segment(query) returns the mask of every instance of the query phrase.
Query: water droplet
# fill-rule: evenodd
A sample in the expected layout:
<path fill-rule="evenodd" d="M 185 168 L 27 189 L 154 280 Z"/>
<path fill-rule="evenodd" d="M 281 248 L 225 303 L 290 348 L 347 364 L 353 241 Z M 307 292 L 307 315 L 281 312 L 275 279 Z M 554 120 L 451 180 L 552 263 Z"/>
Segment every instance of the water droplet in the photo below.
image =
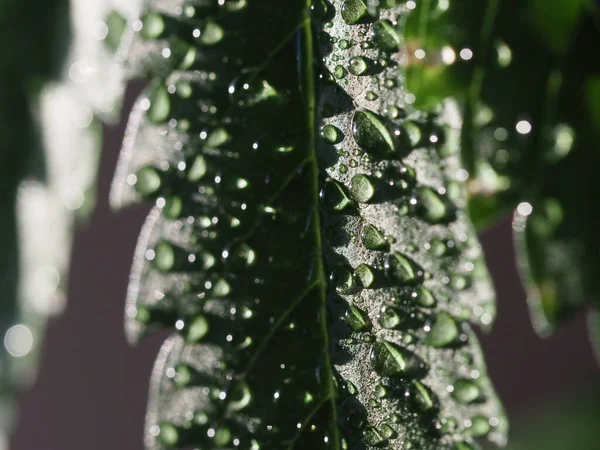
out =
<path fill-rule="evenodd" d="M 422 187 L 417 192 L 417 202 L 420 215 L 426 220 L 431 223 L 439 223 L 444 222 L 452 218 L 451 210 L 437 192 L 428 187 Z"/>
<path fill-rule="evenodd" d="M 345 39 L 341 39 L 338 43 L 339 48 L 344 50 L 349 48 L 351 45 L 350 41 L 349 41 Z"/>
<path fill-rule="evenodd" d="M 179 431 L 173 424 L 168 423 L 164 423 L 159 426 L 159 433 L 158 437 L 161 443 L 167 446 L 172 447 L 176 447 L 180 440 Z"/>
<path fill-rule="evenodd" d="M 142 37 L 148 40 L 154 40 L 158 38 L 162 35 L 165 30 L 165 23 L 164 19 L 160 14 L 156 13 L 147 13 L 142 19 L 142 28 L 141 33 Z"/>
<path fill-rule="evenodd" d="M 352 129 L 355 141 L 364 151 L 377 157 L 382 158 L 393 156 L 395 152 L 393 138 L 377 114 L 367 110 L 359 110 L 354 113 Z"/>
<path fill-rule="evenodd" d="M 367 203 L 374 197 L 375 193 L 375 188 L 371 180 L 368 176 L 361 174 L 356 174 L 352 179 L 350 183 L 350 191 L 355 200 L 356 200 L 360 203 Z"/>
<path fill-rule="evenodd" d="M 367 72 L 369 67 L 366 59 L 360 56 L 356 56 L 358 57 L 353 57 L 350 61 L 349 66 L 349 70 L 353 75 L 358 76 L 365 75 Z"/>
<path fill-rule="evenodd" d="M 136 179 L 135 188 L 138 193 L 145 197 L 150 197 L 154 195 L 158 192 L 161 187 L 162 181 L 161 176 L 159 172 L 156 168 L 150 166 L 146 166 L 138 170 L 136 174 Z"/>
<path fill-rule="evenodd" d="M 341 141 L 343 138 L 342 132 L 336 127 L 332 125 L 325 125 L 321 130 L 321 136 L 323 140 L 327 143 L 331 144 L 335 144 Z"/>
<path fill-rule="evenodd" d="M 370 266 L 365 264 L 361 264 L 355 269 L 355 273 L 359 280 L 363 288 L 370 288 L 374 285 L 375 281 L 375 274 Z"/>
<path fill-rule="evenodd" d="M 274 100 L 280 98 L 280 93 L 268 82 L 257 77 L 255 73 L 250 73 L 242 75 L 232 82 L 228 90 L 231 102 L 239 106 L 250 107 L 262 102 L 269 100 Z"/>
<path fill-rule="evenodd" d="M 365 96 L 367 100 L 372 101 L 373 101 L 379 98 L 379 97 L 376 93 L 372 91 L 368 91 Z"/>
<path fill-rule="evenodd" d="M 207 319 L 202 315 L 198 315 L 190 321 L 189 325 L 186 328 L 186 339 L 188 343 L 198 343 L 208 333 L 209 329 L 209 325 Z"/>
<path fill-rule="evenodd" d="M 150 89 L 148 94 L 149 106 L 146 112 L 146 116 L 151 123 L 159 124 L 165 122 L 169 117 L 171 107 L 169 94 L 166 87 L 161 84 L 159 84 Z"/>
<path fill-rule="evenodd" d="M 383 385 L 379 384 L 375 387 L 375 395 L 379 398 L 384 398 L 388 395 L 387 390 Z"/>
<path fill-rule="evenodd" d="M 480 447 L 474 443 L 470 442 L 462 441 L 464 442 L 456 442 L 454 445 L 454 449 L 452 450 L 480 450 Z"/>
<path fill-rule="evenodd" d="M 367 426 L 363 432 L 364 439 L 366 443 L 372 446 L 380 446 L 384 444 L 385 440 L 381 434 L 372 426 Z"/>
<path fill-rule="evenodd" d="M 389 247 L 389 243 L 385 239 L 382 233 L 375 227 L 371 225 L 366 225 L 363 229 L 361 233 L 361 240 L 366 249 L 373 250 L 377 250 L 381 251 L 385 250 Z"/>
<path fill-rule="evenodd" d="M 320 196 L 326 209 L 332 212 L 343 213 L 353 209 L 354 204 L 347 192 L 345 187 L 339 182 L 335 180 L 326 182 L 321 192 Z"/>
<path fill-rule="evenodd" d="M 374 39 L 377 44 L 382 50 L 391 52 L 396 51 L 400 48 L 401 42 L 401 38 L 399 33 L 389 20 L 378 20 L 373 26 Z"/>
<path fill-rule="evenodd" d="M 342 66 L 341 65 L 337 65 L 334 70 L 333 74 L 336 79 L 341 79 L 345 78 L 347 74 L 347 70 Z"/>
<path fill-rule="evenodd" d="M 413 263 L 403 255 L 399 253 L 395 253 L 388 255 L 385 261 L 385 270 L 388 277 L 391 281 L 398 285 L 404 285 L 414 283 L 420 278 Z"/>
<path fill-rule="evenodd" d="M 223 38 L 225 33 L 222 27 L 216 22 L 212 20 L 207 20 L 202 28 L 198 37 L 198 41 L 205 46 L 212 46 L 218 44 Z"/>
<path fill-rule="evenodd" d="M 216 148 L 220 147 L 225 144 L 231 140 L 231 136 L 230 135 L 225 128 L 219 127 L 210 132 L 206 140 L 206 145 L 210 148 Z"/>
<path fill-rule="evenodd" d="M 226 252 L 227 257 L 235 267 L 240 268 L 247 268 L 253 266 L 256 262 L 257 257 L 255 251 L 251 247 L 244 243 L 240 243 L 231 250 Z"/>
<path fill-rule="evenodd" d="M 481 394 L 480 389 L 476 383 L 470 380 L 464 379 L 458 379 L 454 384 L 454 388 L 452 392 L 452 397 L 459 403 L 463 404 L 467 404 L 472 403 L 479 399 Z"/>
<path fill-rule="evenodd" d="M 383 306 L 380 311 L 379 322 L 382 327 L 388 329 L 393 329 L 399 326 L 402 320 L 398 313 L 395 309 L 388 306 Z"/>
<path fill-rule="evenodd" d="M 252 400 L 252 394 L 249 387 L 247 383 L 243 381 L 237 381 L 233 386 L 228 393 L 227 398 L 228 398 L 227 409 L 230 411 L 236 412 L 242 410 L 250 404 Z"/>
<path fill-rule="evenodd" d="M 490 430 L 490 424 L 488 419 L 483 416 L 479 415 L 471 418 L 471 426 L 469 429 L 471 435 L 475 437 L 482 437 L 488 434 Z"/>
<path fill-rule="evenodd" d="M 427 411 L 431 410 L 434 406 L 433 395 L 431 391 L 424 385 L 418 381 L 413 381 L 411 388 L 411 396 L 415 404 L 419 409 L 423 411 Z"/>
<path fill-rule="evenodd" d="M 368 8 L 363 0 L 346 0 L 342 7 L 341 14 L 343 19 L 347 24 L 351 25 L 356 24 L 368 15 Z"/>
<path fill-rule="evenodd" d="M 191 182 L 197 182 L 205 175 L 207 171 L 207 167 L 205 159 L 202 155 L 197 155 L 192 162 L 189 167 L 187 174 L 187 179 Z"/>
<path fill-rule="evenodd" d="M 437 348 L 441 348 L 446 347 L 456 342 L 457 342 L 460 332 L 458 325 L 454 319 L 446 312 L 440 312 L 437 316 L 426 338 L 426 343 L 431 346 Z"/>
<path fill-rule="evenodd" d="M 420 359 L 413 353 L 389 341 L 383 341 L 373 344 L 370 356 L 371 362 L 375 371 L 381 376 L 386 377 L 414 377 L 422 371 L 424 366 Z"/>
<path fill-rule="evenodd" d="M 167 272 L 171 270 L 175 267 L 175 258 L 176 260 L 175 250 L 173 246 L 170 242 L 162 240 L 158 243 L 154 249 L 155 255 L 153 262 L 154 266 L 159 270 L 163 272 Z"/>
<path fill-rule="evenodd" d="M 359 308 L 353 305 L 349 305 L 349 307 L 345 315 L 345 319 L 349 326 L 356 332 L 365 331 L 371 328 L 371 323 L 369 319 L 367 314 Z"/>
<path fill-rule="evenodd" d="M 213 437 L 214 445 L 218 447 L 225 447 L 230 442 L 232 437 L 231 432 L 228 428 L 224 427 L 216 429 Z"/>
<path fill-rule="evenodd" d="M 422 287 L 416 292 L 414 293 L 417 294 L 413 297 L 417 304 L 423 307 L 428 308 L 433 308 L 438 303 L 432 293 L 427 289 Z"/>
<path fill-rule="evenodd" d="M 397 434 L 393 428 L 392 428 L 389 424 L 385 423 L 381 425 L 380 432 L 382 436 L 386 439 L 390 439 L 394 438 L 398 435 Z"/>
<path fill-rule="evenodd" d="M 356 290 L 356 285 L 352 271 L 349 267 L 344 265 L 338 267 L 332 272 L 330 276 L 330 280 L 333 286 L 339 294 L 346 295 L 344 294 L 349 294 Z"/>
<path fill-rule="evenodd" d="M 165 198 L 165 202 L 162 209 L 164 216 L 170 219 L 176 219 L 182 216 L 183 208 L 183 203 L 182 198 L 178 196 L 172 195 Z"/>

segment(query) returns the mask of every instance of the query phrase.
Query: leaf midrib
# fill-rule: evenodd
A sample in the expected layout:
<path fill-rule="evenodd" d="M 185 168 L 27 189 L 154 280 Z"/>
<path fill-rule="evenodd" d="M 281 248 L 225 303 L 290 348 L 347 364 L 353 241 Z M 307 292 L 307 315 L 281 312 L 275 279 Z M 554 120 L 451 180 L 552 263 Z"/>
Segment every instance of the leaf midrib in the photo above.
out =
<path fill-rule="evenodd" d="M 321 302 L 320 309 L 319 322 L 323 339 L 323 349 L 324 373 L 323 379 L 325 390 L 325 398 L 331 402 L 331 415 L 333 423 L 329 428 L 333 434 L 330 438 L 333 442 L 332 450 L 340 450 L 340 438 L 337 423 L 336 390 L 333 382 L 334 376 L 333 366 L 329 351 L 330 343 L 327 319 L 328 314 L 327 307 L 327 295 L 326 276 L 323 255 L 323 249 L 321 219 L 319 208 L 319 171 L 315 129 L 316 125 L 316 94 L 315 81 L 316 77 L 315 62 L 313 53 L 314 49 L 313 23 L 311 14 L 312 0 L 305 0 L 305 8 L 306 18 L 303 25 L 304 45 L 302 49 L 304 61 L 303 85 L 307 101 L 307 123 L 308 137 L 307 142 L 310 147 L 307 152 L 313 165 L 312 178 L 313 216 L 311 221 L 315 239 L 315 247 L 316 261 L 315 274 Z"/>

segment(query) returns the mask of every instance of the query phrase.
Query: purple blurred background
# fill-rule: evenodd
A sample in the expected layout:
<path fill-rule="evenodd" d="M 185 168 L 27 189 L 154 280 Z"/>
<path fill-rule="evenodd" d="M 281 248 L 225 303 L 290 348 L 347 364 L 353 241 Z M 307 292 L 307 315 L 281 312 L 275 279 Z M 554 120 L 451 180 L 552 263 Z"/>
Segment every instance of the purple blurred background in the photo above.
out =
<path fill-rule="evenodd" d="M 149 208 L 139 207 L 115 213 L 108 207 L 108 192 L 125 126 L 124 121 L 106 128 L 100 172 L 97 209 L 88 224 L 76 233 L 69 289 L 69 304 L 65 314 L 52 322 L 48 328 L 39 379 L 34 388 L 22 395 L 20 422 L 13 439 L 13 450 L 143 450 L 142 435 L 149 375 L 164 335 L 153 336 L 134 349 L 126 344 L 123 328 L 123 309 L 131 261 L 138 234 Z M 498 317 L 492 332 L 482 338 L 489 371 L 510 416 L 517 419 L 552 397 L 580 391 L 586 385 L 600 385 L 600 375 L 587 337 L 584 314 L 580 314 L 552 338 L 543 341 L 535 335 L 530 323 L 523 290 L 515 268 L 509 222 L 505 221 L 484 234 L 482 238 L 498 294 Z M 135 92 L 130 89 L 124 111 L 129 111 Z"/>

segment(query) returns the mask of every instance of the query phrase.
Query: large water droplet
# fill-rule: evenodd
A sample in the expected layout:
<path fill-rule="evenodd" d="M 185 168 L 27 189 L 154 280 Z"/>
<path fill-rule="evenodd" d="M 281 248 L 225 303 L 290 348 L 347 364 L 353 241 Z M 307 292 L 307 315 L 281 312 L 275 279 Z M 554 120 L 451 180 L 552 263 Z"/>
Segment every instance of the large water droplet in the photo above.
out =
<path fill-rule="evenodd" d="M 422 187 L 417 191 L 418 206 L 420 215 L 426 220 L 431 223 L 438 223 L 452 219 L 451 210 L 437 192 L 428 187 Z"/>
<path fill-rule="evenodd" d="M 135 188 L 138 193 L 145 197 L 150 197 L 154 195 L 158 192 L 161 187 L 162 181 L 161 176 L 159 172 L 156 168 L 150 166 L 146 166 L 138 170 L 136 174 L 136 179 Z"/>
<path fill-rule="evenodd" d="M 372 250 L 377 250 L 382 251 L 387 249 L 389 245 L 382 233 L 375 227 L 371 225 L 366 225 L 363 229 L 361 233 L 361 240 L 363 244 L 367 249 Z"/>
<path fill-rule="evenodd" d="M 460 332 L 458 325 L 454 319 L 446 312 L 440 312 L 437 316 L 427 336 L 426 341 L 427 344 L 433 347 L 438 348 L 446 347 L 456 342 L 457 342 Z"/>
<path fill-rule="evenodd" d="M 356 174 L 352 179 L 350 183 L 350 191 L 352 195 L 358 202 L 363 203 L 367 203 L 374 197 L 375 193 L 375 188 L 371 180 L 368 176 L 361 174 Z"/>
<path fill-rule="evenodd" d="M 413 400 L 415 404 L 420 410 L 424 411 L 428 411 L 434 408 L 434 404 L 433 395 L 431 391 L 424 385 L 418 381 L 413 381 L 411 388 L 411 395 Z"/>
<path fill-rule="evenodd" d="M 490 426 L 489 419 L 483 416 L 479 415 L 471 418 L 471 426 L 469 429 L 470 434 L 474 437 L 482 437 L 488 434 L 490 430 Z"/>
<path fill-rule="evenodd" d="M 162 83 L 153 87 L 148 94 L 149 106 L 146 112 L 146 116 L 151 123 L 159 124 L 165 122 L 169 117 L 171 107 L 169 94 L 166 87 Z"/>
<path fill-rule="evenodd" d="M 212 20 L 207 20 L 202 28 L 198 37 L 198 41 L 205 46 L 212 46 L 218 44 L 223 38 L 225 33 L 222 27 L 216 22 Z"/>
<path fill-rule="evenodd" d="M 357 288 L 352 271 L 348 266 L 339 266 L 332 272 L 330 276 L 330 280 L 333 286 L 339 294 L 345 295 L 353 292 Z"/>
<path fill-rule="evenodd" d="M 366 443 L 372 446 L 380 446 L 385 443 L 385 439 L 375 428 L 371 426 L 367 426 L 363 432 L 363 436 Z"/>
<path fill-rule="evenodd" d="M 141 35 L 146 39 L 151 40 L 159 38 L 165 30 L 165 23 L 164 19 L 160 14 L 156 13 L 147 13 L 142 19 L 142 26 Z"/>
<path fill-rule="evenodd" d="M 374 39 L 378 46 L 383 50 L 391 52 L 396 51 L 400 48 L 401 42 L 401 36 L 389 20 L 378 20 L 373 26 Z"/>
<path fill-rule="evenodd" d="M 352 129 L 355 141 L 364 151 L 378 158 L 389 158 L 395 154 L 394 142 L 391 135 L 378 115 L 370 111 L 362 109 L 355 112 L 353 119 Z"/>
<path fill-rule="evenodd" d="M 386 274 L 391 281 L 398 285 L 404 285 L 413 283 L 420 278 L 414 265 L 410 260 L 400 253 L 392 253 L 386 258 L 385 265 Z"/>
<path fill-rule="evenodd" d="M 325 125 L 321 130 L 321 136 L 323 140 L 327 143 L 332 144 L 336 144 L 342 140 L 342 132 L 336 127 L 332 125 Z"/>
<path fill-rule="evenodd" d="M 474 382 L 470 380 L 464 379 L 458 379 L 454 384 L 454 388 L 452 392 L 452 397 L 459 403 L 463 404 L 467 404 L 472 403 L 476 401 L 480 398 L 481 394 L 479 386 Z"/>
<path fill-rule="evenodd" d="M 353 305 L 349 305 L 349 307 L 345 315 L 345 320 L 354 331 L 358 332 L 367 330 L 371 328 L 371 323 L 366 313 L 359 308 Z"/>
<path fill-rule="evenodd" d="M 399 314 L 395 309 L 388 306 L 383 306 L 381 310 L 379 318 L 379 322 L 382 327 L 388 329 L 393 329 L 399 326 L 402 320 L 401 316 Z"/>
<path fill-rule="evenodd" d="M 346 0 L 342 7 L 341 14 L 344 21 L 349 25 L 356 24 L 368 15 L 368 8 L 363 0 Z"/>
<path fill-rule="evenodd" d="M 160 442 L 169 447 L 176 447 L 180 440 L 180 435 L 179 431 L 176 426 L 170 423 L 164 423 L 159 426 L 159 433 L 158 437 Z"/>
<path fill-rule="evenodd" d="M 188 343 L 197 343 L 201 341 L 204 336 L 208 333 L 209 329 L 209 323 L 204 315 L 199 315 L 192 319 L 191 319 L 189 324 L 186 328 L 186 339 Z"/>
<path fill-rule="evenodd" d="M 355 273 L 361 284 L 363 288 L 370 288 L 374 285 L 375 281 L 375 274 L 372 268 L 366 264 L 361 264 L 355 269 Z"/>
<path fill-rule="evenodd" d="M 189 167 L 187 174 L 187 179 L 191 182 L 197 182 L 205 175 L 207 171 L 207 167 L 205 159 L 202 155 L 197 155 Z"/>
<path fill-rule="evenodd" d="M 356 76 L 366 75 L 369 68 L 368 61 L 364 57 L 358 56 L 354 57 L 350 60 L 349 67 L 349 72 Z"/>
<path fill-rule="evenodd" d="M 339 182 L 335 180 L 332 180 L 325 183 L 320 195 L 324 205 L 328 211 L 340 213 L 349 212 L 353 207 L 353 202 L 347 192 L 345 187 Z"/>
<path fill-rule="evenodd" d="M 387 377 L 412 377 L 416 376 L 423 371 L 424 365 L 420 359 L 413 353 L 389 341 L 384 341 L 373 344 L 370 357 L 374 369 L 380 376 Z"/>

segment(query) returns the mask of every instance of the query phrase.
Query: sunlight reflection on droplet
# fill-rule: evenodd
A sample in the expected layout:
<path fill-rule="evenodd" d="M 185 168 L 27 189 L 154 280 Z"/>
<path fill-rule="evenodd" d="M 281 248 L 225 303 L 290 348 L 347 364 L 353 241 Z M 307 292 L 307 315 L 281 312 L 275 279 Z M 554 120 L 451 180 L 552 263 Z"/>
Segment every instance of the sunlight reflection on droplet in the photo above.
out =
<path fill-rule="evenodd" d="M 15 357 L 22 357 L 28 354 L 32 350 L 34 343 L 34 338 L 30 329 L 24 325 L 20 324 L 12 327 L 6 332 L 4 339 L 4 345 L 9 354 Z"/>
<path fill-rule="evenodd" d="M 516 125 L 516 129 L 518 133 L 522 134 L 526 134 L 530 133 L 532 129 L 532 126 L 528 121 L 524 120 L 520 120 Z"/>
<path fill-rule="evenodd" d="M 450 47 L 446 46 L 442 48 L 441 55 L 442 60 L 444 64 L 449 65 L 454 63 L 456 59 L 456 54 L 454 50 Z"/>
<path fill-rule="evenodd" d="M 460 51 L 460 58 L 466 61 L 470 60 L 473 56 L 473 52 L 471 49 L 465 48 Z"/>
<path fill-rule="evenodd" d="M 519 204 L 517 208 L 517 212 L 522 216 L 528 216 L 532 213 L 533 209 L 532 205 L 527 202 L 523 202 Z"/>

